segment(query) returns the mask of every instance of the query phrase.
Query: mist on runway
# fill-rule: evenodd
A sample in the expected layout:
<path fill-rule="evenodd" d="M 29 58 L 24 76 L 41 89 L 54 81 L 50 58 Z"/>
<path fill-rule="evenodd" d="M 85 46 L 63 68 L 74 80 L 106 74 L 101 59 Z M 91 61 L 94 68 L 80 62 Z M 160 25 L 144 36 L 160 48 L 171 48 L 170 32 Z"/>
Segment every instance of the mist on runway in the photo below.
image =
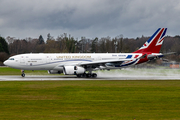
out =
<path fill-rule="evenodd" d="M 127 68 L 119 70 L 103 71 L 96 71 L 96 72 L 98 75 L 98 77 L 147 77 L 145 78 L 152 77 L 159 77 L 174 78 L 179 78 L 180 80 L 180 69 L 143 69 L 145 68 L 141 69 Z"/>

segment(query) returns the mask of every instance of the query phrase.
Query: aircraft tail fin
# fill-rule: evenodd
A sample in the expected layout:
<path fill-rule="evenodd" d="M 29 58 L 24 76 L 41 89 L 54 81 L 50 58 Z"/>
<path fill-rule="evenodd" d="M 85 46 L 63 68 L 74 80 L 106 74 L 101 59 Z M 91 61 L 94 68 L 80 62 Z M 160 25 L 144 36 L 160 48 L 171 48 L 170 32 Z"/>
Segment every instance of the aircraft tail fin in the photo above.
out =
<path fill-rule="evenodd" d="M 159 53 L 163 42 L 164 40 L 165 35 L 167 30 L 167 28 L 160 28 L 148 39 L 150 40 L 146 41 L 140 49 L 134 52 L 135 53 L 152 52 L 150 53 Z"/>

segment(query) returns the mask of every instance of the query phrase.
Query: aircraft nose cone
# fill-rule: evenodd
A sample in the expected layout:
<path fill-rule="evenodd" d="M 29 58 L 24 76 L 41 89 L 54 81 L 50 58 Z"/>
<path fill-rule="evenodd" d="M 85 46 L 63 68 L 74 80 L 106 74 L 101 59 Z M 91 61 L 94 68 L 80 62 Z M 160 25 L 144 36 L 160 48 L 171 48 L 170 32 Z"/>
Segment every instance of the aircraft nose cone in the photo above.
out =
<path fill-rule="evenodd" d="M 2 63 L 7 66 L 7 60 Z"/>

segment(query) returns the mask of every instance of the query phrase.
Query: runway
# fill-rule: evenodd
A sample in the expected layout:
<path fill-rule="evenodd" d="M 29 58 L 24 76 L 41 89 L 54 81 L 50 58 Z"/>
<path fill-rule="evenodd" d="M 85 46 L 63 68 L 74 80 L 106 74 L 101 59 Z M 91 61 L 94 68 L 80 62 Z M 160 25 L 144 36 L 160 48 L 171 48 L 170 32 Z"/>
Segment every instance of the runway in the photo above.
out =
<path fill-rule="evenodd" d="M 0 76 L 0 81 L 39 81 L 56 80 L 180 80 L 180 70 L 178 69 L 140 69 L 125 69 L 121 70 L 105 71 L 96 71 L 98 77 L 96 78 L 78 78 L 74 75 L 52 75 L 46 74 L 48 75 L 33 75 L 33 73 L 28 74 L 27 73 L 25 77 L 21 77 L 20 75 L 4 75 Z"/>
<path fill-rule="evenodd" d="M 67 75 L 69 76 L 61 75 L 26 75 L 26 77 L 16 76 L 18 75 L 14 76 L 16 75 L 10 76 L 11 75 L 7 76 L 8 75 L 4 76 L 0 76 L 0 81 L 44 81 L 51 80 L 49 81 L 54 80 L 180 80 L 180 76 L 178 77 L 179 76 L 172 77 L 174 76 L 169 77 L 165 76 L 132 76 L 134 75 L 128 76 L 113 76 L 115 77 L 109 76 L 100 76 L 96 78 L 78 78 L 75 76 L 71 76 Z"/>

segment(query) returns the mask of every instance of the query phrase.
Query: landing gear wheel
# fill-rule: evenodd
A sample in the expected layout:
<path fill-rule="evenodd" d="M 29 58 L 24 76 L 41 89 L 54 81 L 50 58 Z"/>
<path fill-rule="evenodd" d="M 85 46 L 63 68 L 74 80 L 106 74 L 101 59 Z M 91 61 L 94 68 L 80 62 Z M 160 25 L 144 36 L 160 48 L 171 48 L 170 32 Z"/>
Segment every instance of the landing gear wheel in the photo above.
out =
<path fill-rule="evenodd" d="M 84 76 L 84 74 L 77 74 L 76 76 L 79 78 L 83 78 Z"/>
<path fill-rule="evenodd" d="M 81 74 L 77 74 L 77 77 L 80 78 L 81 76 Z"/>
<path fill-rule="evenodd" d="M 95 74 L 94 72 L 92 75 L 93 78 L 96 78 L 97 76 L 96 72 Z"/>
<path fill-rule="evenodd" d="M 20 75 L 23 77 L 25 77 L 25 74 L 23 73 Z"/>
<path fill-rule="evenodd" d="M 91 78 L 92 76 L 92 74 L 86 74 L 87 79 L 88 78 Z"/>
<path fill-rule="evenodd" d="M 25 75 L 24 70 L 21 70 L 21 74 L 22 72 L 21 76 L 24 77 L 25 77 Z"/>
<path fill-rule="evenodd" d="M 76 76 L 79 78 L 96 78 L 97 76 L 97 74 L 95 73 L 91 74 L 77 74 Z"/>

